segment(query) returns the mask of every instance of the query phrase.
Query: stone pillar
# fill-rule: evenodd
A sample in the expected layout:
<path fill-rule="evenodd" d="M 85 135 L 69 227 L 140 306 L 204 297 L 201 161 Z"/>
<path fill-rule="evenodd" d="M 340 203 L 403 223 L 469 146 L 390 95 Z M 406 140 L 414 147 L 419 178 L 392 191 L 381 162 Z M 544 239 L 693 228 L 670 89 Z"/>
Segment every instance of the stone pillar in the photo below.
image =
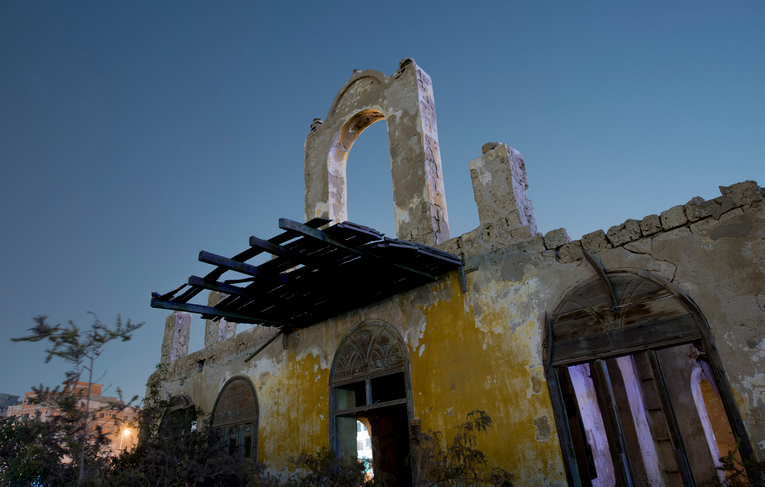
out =
<path fill-rule="evenodd" d="M 504 143 L 488 143 L 483 146 L 483 155 L 469 162 L 475 200 L 477 205 L 480 223 L 484 224 L 504 219 L 509 231 L 524 226 L 528 226 L 532 236 L 537 234 L 535 217 L 531 201 L 526 196 L 525 192 L 528 188 L 524 159 L 521 153 Z"/>
<path fill-rule="evenodd" d="M 236 335 L 237 323 L 228 322 L 224 318 L 220 318 L 218 322 L 211 320 L 206 320 L 204 346 L 206 349 L 216 343 Z M 215 291 L 211 291 L 208 295 L 208 306 L 214 307 L 229 295 Z"/>
<path fill-rule="evenodd" d="M 162 347 L 161 363 L 168 364 L 175 360 L 188 354 L 191 320 L 191 314 L 184 312 L 175 312 L 166 319 L 165 326 L 165 330 Z"/>

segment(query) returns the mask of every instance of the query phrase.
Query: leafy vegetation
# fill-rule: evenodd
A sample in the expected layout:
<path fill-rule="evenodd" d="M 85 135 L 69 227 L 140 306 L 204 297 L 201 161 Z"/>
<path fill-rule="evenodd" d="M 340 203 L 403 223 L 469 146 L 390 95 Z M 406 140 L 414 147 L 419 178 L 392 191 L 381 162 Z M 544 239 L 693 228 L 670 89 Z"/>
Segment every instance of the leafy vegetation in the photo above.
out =
<path fill-rule="evenodd" d="M 493 420 L 482 410 L 475 410 L 467 414 L 467 420 L 459 426 L 451 442 L 447 446 L 441 432 L 424 432 L 420 434 L 419 445 L 413 450 L 411 458 L 421 487 L 438 487 L 490 485 L 500 487 L 512 487 L 512 476 L 501 468 L 493 468 L 489 470 L 484 453 L 477 448 L 477 434 L 487 431 Z"/>
<path fill-rule="evenodd" d="M 71 321 L 66 325 L 49 325 L 46 315 L 34 318 L 35 326 L 29 329 L 31 335 L 11 340 L 29 342 L 48 342 L 46 362 L 58 357 L 72 366 L 66 373 L 65 386 L 52 389 L 41 386 L 33 388 L 34 395 L 28 399 L 33 403 L 51 408 L 58 413 L 44 421 L 38 418 L 5 420 L 0 427 L 3 441 L 0 450 L 0 485 L 29 485 L 35 482 L 45 485 L 85 485 L 87 480 L 98 476 L 108 462 L 105 449 L 108 440 L 100 424 L 95 421 L 96 415 L 108 410 L 116 413 L 127 407 L 122 401 L 91 409 L 91 393 L 95 362 L 109 342 L 116 340 L 127 341 L 142 324 L 123 323 L 119 315 L 113 328 L 108 327 L 94 316 L 94 324 L 84 332 Z M 86 388 L 75 387 L 79 381 L 88 383 Z"/>

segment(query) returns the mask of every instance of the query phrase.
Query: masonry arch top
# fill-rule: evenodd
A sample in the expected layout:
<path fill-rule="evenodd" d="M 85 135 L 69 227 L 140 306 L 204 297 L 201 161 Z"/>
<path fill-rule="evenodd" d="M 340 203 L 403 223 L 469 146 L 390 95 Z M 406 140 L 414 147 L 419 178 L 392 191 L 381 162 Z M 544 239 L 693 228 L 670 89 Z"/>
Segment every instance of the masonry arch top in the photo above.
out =
<path fill-rule="evenodd" d="M 339 222 L 347 220 L 347 197 L 346 164 L 348 153 L 357 137 L 370 125 L 384 118 L 387 123 L 393 185 L 393 195 L 397 237 L 403 239 L 432 246 L 449 239 L 448 216 L 444 190 L 431 79 L 410 57 L 401 61 L 399 69 L 389 78 L 374 70 L 356 71 L 336 96 L 325 120 L 315 119 L 305 143 L 305 220 L 320 217 Z"/>

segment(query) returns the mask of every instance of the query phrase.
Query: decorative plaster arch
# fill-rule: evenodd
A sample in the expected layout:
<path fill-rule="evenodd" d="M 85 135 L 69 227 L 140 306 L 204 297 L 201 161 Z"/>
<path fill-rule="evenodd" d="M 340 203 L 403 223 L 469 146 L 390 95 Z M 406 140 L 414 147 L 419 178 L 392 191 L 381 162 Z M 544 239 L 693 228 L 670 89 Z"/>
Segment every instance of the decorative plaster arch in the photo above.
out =
<path fill-rule="evenodd" d="M 333 362 L 331 374 L 331 384 L 385 371 L 389 372 L 408 371 L 408 357 L 406 345 L 398 332 L 391 324 L 378 320 L 369 320 L 356 325 L 346 334 L 337 350 Z"/>
<path fill-rule="evenodd" d="M 401 61 L 399 68 L 390 78 L 375 70 L 356 71 L 335 98 L 325 121 L 315 119 L 305 143 L 305 219 L 309 220 L 316 217 L 328 218 L 336 222 L 347 221 L 347 198 L 346 165 L 348 154 L 354 142 L 363 131 L 375 122 L 385 119 L 387 123 L 393 183 L 393 196 L 397 238 L 433 246 L 449 239 L 448 213 L 446 205 L 431 79 L 410 57 Z"/>

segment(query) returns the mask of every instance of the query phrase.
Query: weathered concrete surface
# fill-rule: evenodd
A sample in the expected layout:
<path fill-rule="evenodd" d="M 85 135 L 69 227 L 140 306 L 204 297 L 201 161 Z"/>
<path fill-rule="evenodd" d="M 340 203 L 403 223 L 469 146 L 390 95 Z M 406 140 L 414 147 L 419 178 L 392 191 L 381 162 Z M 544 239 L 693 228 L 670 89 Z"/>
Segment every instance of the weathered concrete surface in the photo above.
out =
<path fill-rule="evenodd" d="M 227 339 L 236 335 L 237 325 L 222 318 L 218 321 L 206 320 L 204 344 L 206 348 L 217 342 Z M 212 291 L 208 295 L 208 306 L 214 307 L 229 295 L 218 292 Z"/>
<path fill-rule="evenodd" d="M 511 230 L 524 226 L 530 226 L 531 235 L 536 235 L 536 223 L 532 203 L 526 196 L 525 192 L 528 188 L 525 166 L 522 154 L 506 144 L 494 143 L 484 144 L 483 155 L 469 162 L 472 182 L 480 223 L 485 224 L 501 219 L 506 219 L 507 228 Z"/>
<path fill-rule="evenodd" d="M 481 222 L 475 230 L 449 240 L 430 81 L 413 62 L 406 61 L 390 79 L 375 71 L 356 72 L 334 101 L 326 122 L 315 121 L 306 143 L 306 218 L 322 216 L 338 220 L 345 219 L 345 156 L 359 132 L 384 116 L 388 122 L 394 180 L 398 236 L 437 247 L 465 258 L 468 292 L 462 292 L 455 272 L 439 281 L 331 319 L 274 341 L 249 363 L 243 360 L 276 332 L 273 328 L 253 327 L 235 334 L 213 322 L 207 326 L 206 348 L 188 355 L 188 324 L 182 312 L 168 318 L 161 360 L 170 364 L 164 384 L 167 393 L 187 396 L 209 414 L 226 380 L 239 375 L 253 382 L 260 406 L 258 456 L 275 472 L 291 468 L 289 458 L 330 444 L 330 377 L 334 356 L 347 332 L 359 323 L 375 319 L 391 324 L 407 346 L 411 384 L 409 408 L 423 430 L 442 430 L 448 439 L 467 412 L 478 408 L 487 412 L 495 422 L 487 434 L 477 440 L 490 465 L 505 468 L 526 486 L 565 485 L 566 480 L 557 429 L 542 363 L 546 312 L 554 310 L 569 292 L 596 276 L 592 266 L 583 260 L 582 247 L 609 271 L 646 271 L 665 279 L 697 305 L 711 332 L 749 436 L 761 460 L 765 457 L 765 205 L 762 188 L 749 181 L 720 189 L 723 195 L 708 202 L 698 198 L 660 213 L 591 232 L 572 243 L 563 228 L 538 236 L 530 203 L 525 199 L 525 177 L 521 155 L 505 144 L 494 145 L 470 164 Z"/>
<path fill-rule="evenodd" d="M 317 217 L 328 218 L 336 222 L 348 220 L 346 173 L 347 156 L 356 138 L 370 125 L 383 119 L 387 122 L 393 182 L 393 195 L 397 237 L 428 245 L 434 245 L 449 239 L 448 213 L 445 199 L 432 84 L 430 77 L 409 57 L 401 61 L 399 69 L 390 77 L 373 70 L 356 71 L 336 97 L 325 120 L 320 123 L 315 119 L 305 143 L 305 220 Z"/>
<path fill-rule="evenodd" d="M 164 336 L 161 357 L 161 363 L 169 363 L 188 354 L 190 334 L 191 317 L 190 313 L 176 312 L 166 318 Z"/>

